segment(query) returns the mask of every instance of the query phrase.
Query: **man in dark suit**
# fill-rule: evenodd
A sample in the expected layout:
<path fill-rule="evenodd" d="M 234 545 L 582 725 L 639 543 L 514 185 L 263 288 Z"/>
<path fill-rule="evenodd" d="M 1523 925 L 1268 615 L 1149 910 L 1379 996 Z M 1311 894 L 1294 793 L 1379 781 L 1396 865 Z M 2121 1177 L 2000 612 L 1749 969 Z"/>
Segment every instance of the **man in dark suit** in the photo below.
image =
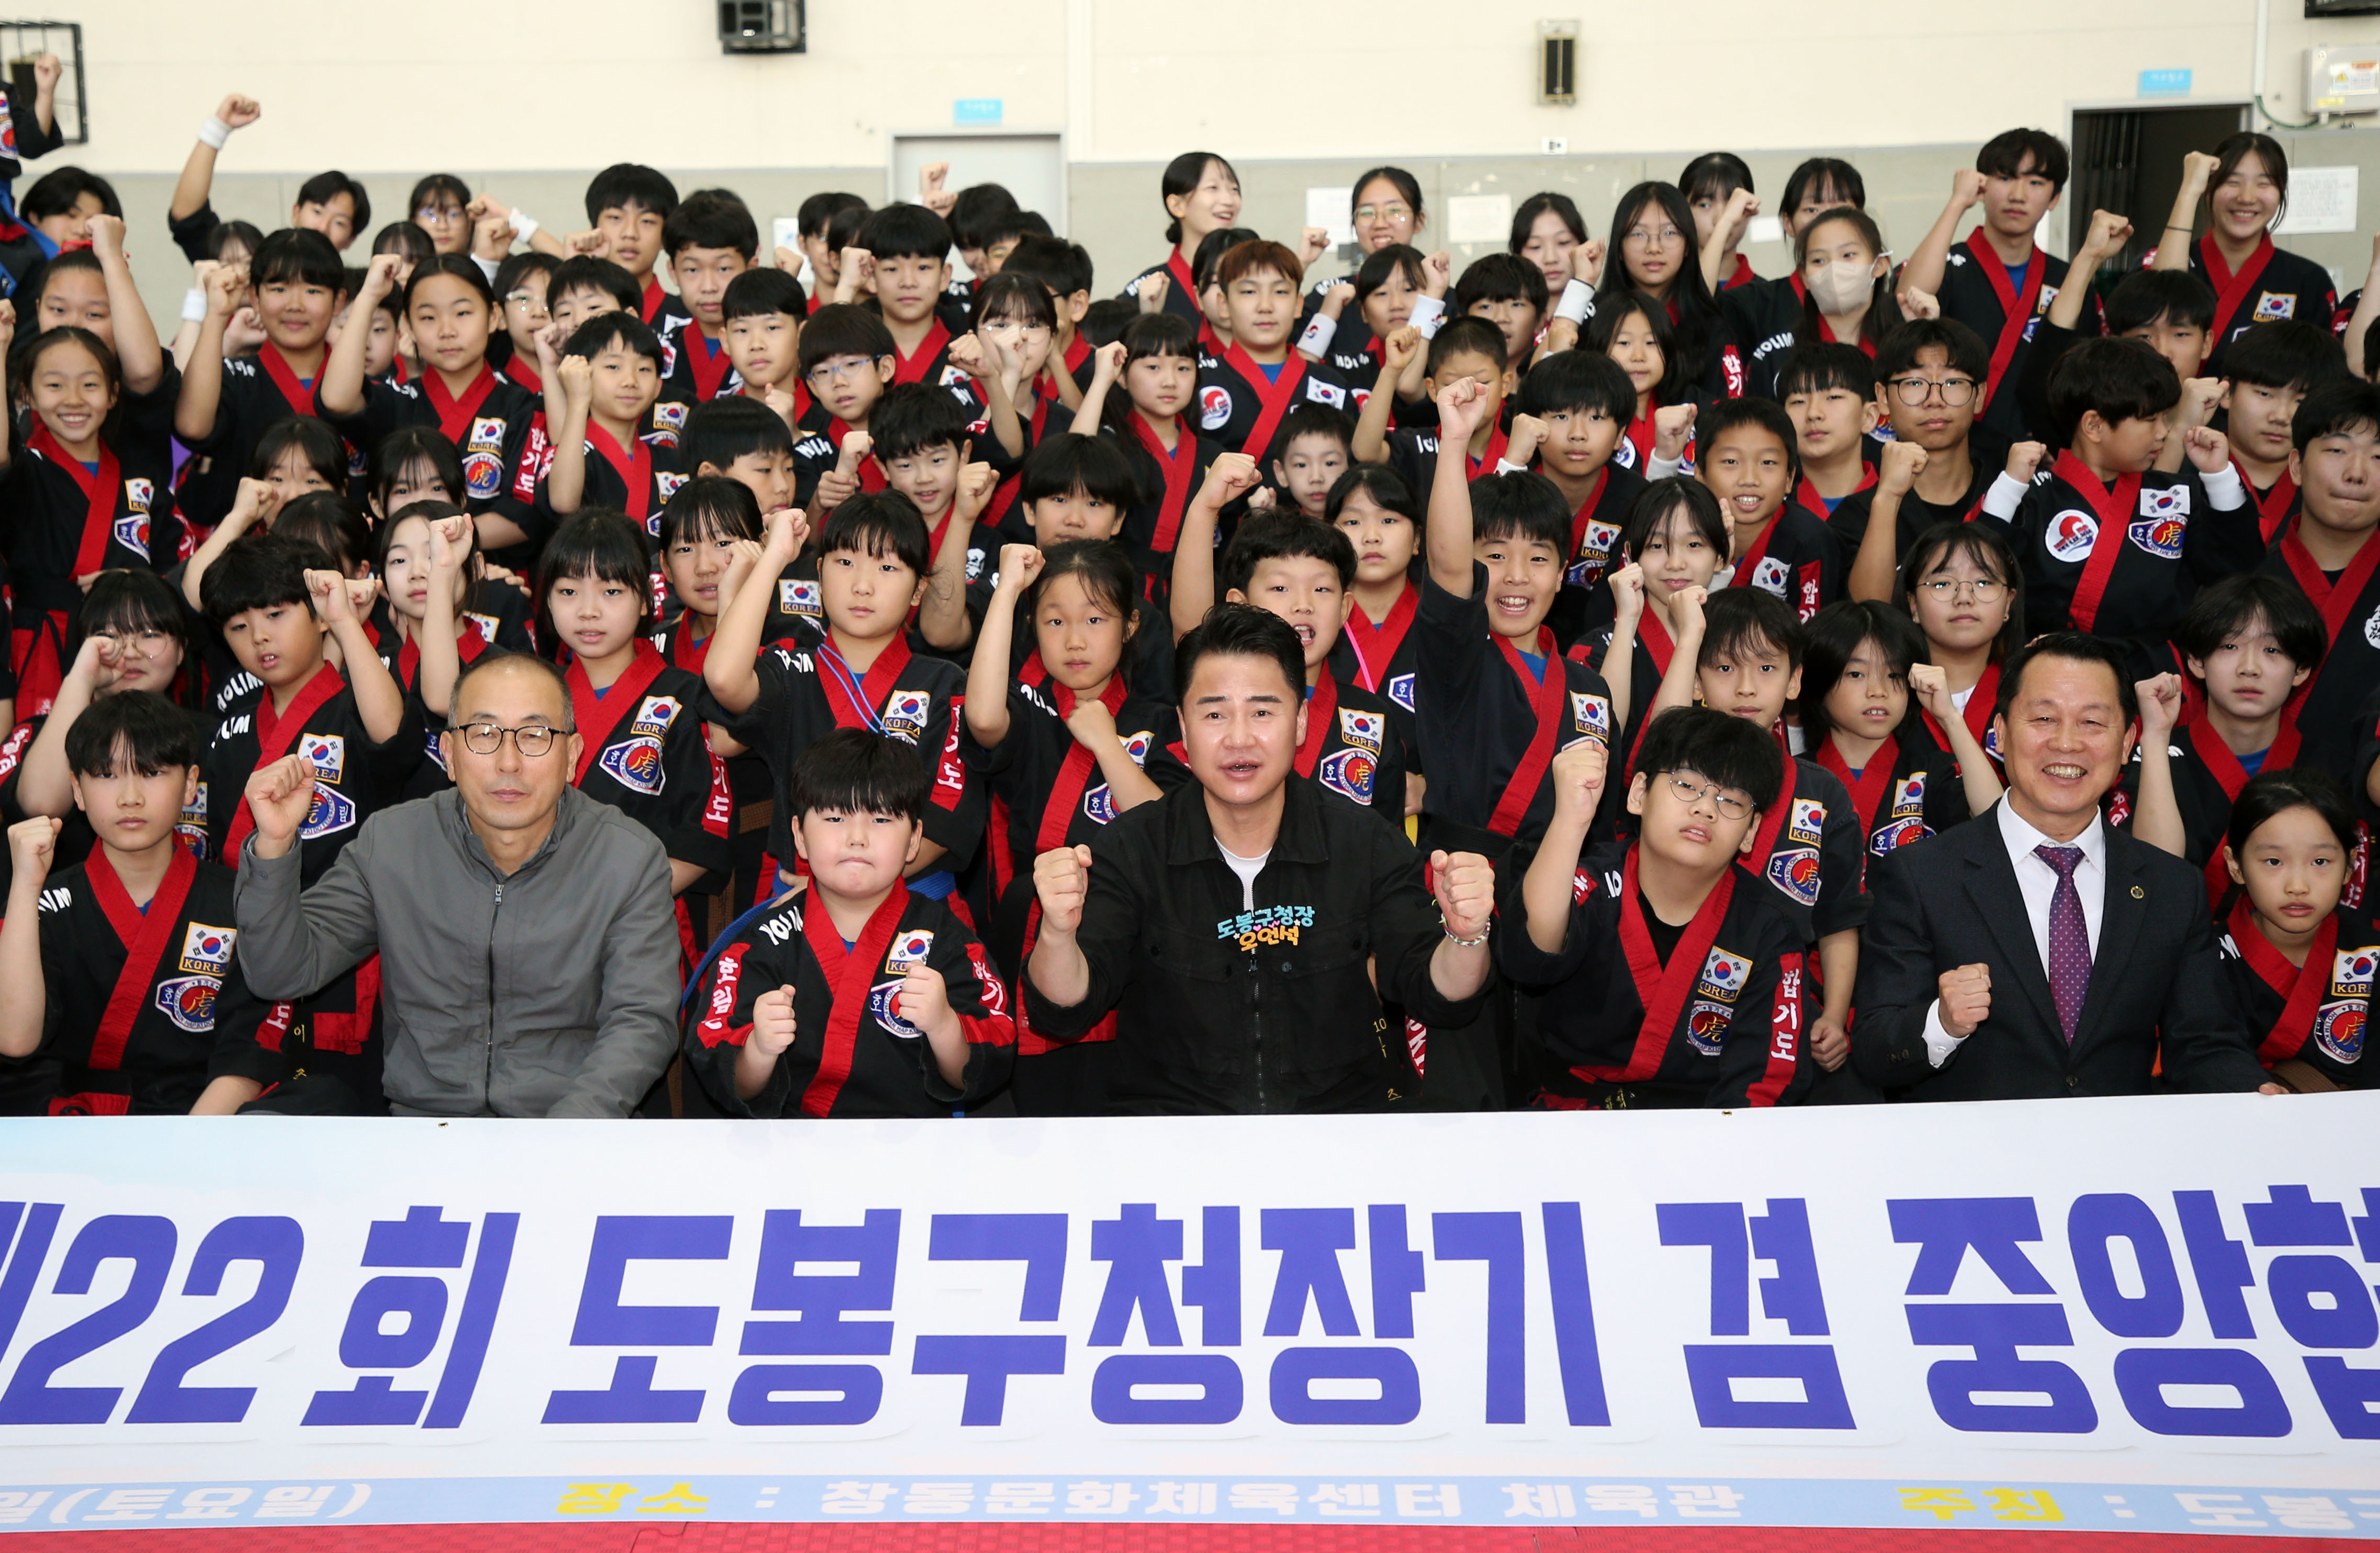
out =
<path fill-rule="evenodd" d="M 2006 759 L 2007 795 L 1984 816 L 1874 862 L 1867 879 L 1874 904 L 1864 938 L 1851 1045 L 1858 1071 L 1873 1084 L 1926 1099 L 1966 1100 L 2149 1093 L 2154 1072 L 2177 1090 L 2284 1092 L 2267 1079 L 2220 983 L 2204 882 L 2187 864 L 2105 824 L 2098 807 L 2131 754 L 2137 699 L 2119 648 L 2078 633 L 2043 636 L 2012 657 L 2002 673 L 1994 723 Z"/>

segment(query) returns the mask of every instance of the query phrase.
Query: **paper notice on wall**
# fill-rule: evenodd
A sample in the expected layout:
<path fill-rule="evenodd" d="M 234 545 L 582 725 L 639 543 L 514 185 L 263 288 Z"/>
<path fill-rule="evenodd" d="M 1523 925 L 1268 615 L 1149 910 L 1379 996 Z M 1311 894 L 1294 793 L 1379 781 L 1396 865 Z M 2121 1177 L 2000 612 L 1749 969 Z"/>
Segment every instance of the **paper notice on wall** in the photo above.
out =
<path fill-rule="evenodd" d="M 1305 190 L 1305 226 L 1324 228 L 1329 234 L 1329 241 L 1334 246 L 1352 243 L 1354 239 L 1351 213 L 1353 189 L 1347 187 L 1309 187 Z"/>
<path fill-rule="evenodd" d="M 1452 196 L 1447 202 L 1447 241 L 1456 244 L 1503 243 L 1509 237 L 1512 215 L 1512 201 L 1510 194 Z"/>
<path fill-rule="evenodd" d="M 2350 165 L 2291 168 L 2286 211 L 2271 230 L 2277 235 L 2300 235 L 2327 233 L 2351 233 L 2358 229 L 2359 167 Z"/>

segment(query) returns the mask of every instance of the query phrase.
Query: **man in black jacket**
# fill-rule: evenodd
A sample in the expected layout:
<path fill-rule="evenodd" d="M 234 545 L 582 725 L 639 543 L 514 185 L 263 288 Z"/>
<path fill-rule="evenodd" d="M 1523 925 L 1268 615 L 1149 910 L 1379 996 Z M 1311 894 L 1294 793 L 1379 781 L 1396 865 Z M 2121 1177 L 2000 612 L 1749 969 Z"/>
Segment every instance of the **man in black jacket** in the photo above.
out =
<path fill-rule="evenodd" d="M 1993 809 L 1935 838 L 1874 861 L 1867 880 L 1874 904 L 1864 939 L 1851 1041 L 1857 1068 L 1870 1082 L 1930 1100 L 1994 1099 L 2150 1093 L 2153 1073 L 2176 1090 L 2284 1092 L 2266 1079 L 2220 981 L 2203 880 L 2187 864 L 2105 824 L 2098 807 L 2129 758 L 2137 701 L 2119 647 L 2075 633 L 2046 634 L 2011 658 L 2000 680 L 1995 729 L 2006 759 L 2007 795 Z"/>
<path fill-rule="evenodd" d="M 1125 1112 L 1235 1113 L 1381 1110 L 1410 1093 L 1414 1078 L 1403 1038 L 1381 1012 L 1384 997 L 1429 1025 L 1461 1025 L 1475 1016 L 1489 984 L 1493 871 L 1476 854 L 1433 854 L 1429 880 L 1405 837 L 1373 812 L 1329 799 L 1293 770 L 1305 725 L 1303 649 L 1295 631 L 1277 616 L 1247 605 L 1220 604 L 1176 646 L 1176 668 L 1187 762 L 1199 783 L 1130 811 L 1108 827 L 1099 846 L 1047 851 L 1034 865 L 1043 918 L 1024 985 L 1032 1028 L 1053 1040 L 1078 1037 L 1120 1006 L 1123 1060 L 1111 1094 Z"/>

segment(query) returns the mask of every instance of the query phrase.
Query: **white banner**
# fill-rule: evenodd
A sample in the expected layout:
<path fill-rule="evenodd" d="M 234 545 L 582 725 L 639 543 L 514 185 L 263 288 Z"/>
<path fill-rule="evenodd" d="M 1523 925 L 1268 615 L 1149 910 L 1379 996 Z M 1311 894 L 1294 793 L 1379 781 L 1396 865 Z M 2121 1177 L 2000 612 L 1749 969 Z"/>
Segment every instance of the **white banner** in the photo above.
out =
<path fill-rule="evenodd" d="M 700 1519 L 2014 1526 L 2380 1536 L 2380 1097 L 2197 1098 L 1791 1111 L 880 1123 L 366 1122 L 266 1119 L 0 1122 L 0 1528 Z"/>

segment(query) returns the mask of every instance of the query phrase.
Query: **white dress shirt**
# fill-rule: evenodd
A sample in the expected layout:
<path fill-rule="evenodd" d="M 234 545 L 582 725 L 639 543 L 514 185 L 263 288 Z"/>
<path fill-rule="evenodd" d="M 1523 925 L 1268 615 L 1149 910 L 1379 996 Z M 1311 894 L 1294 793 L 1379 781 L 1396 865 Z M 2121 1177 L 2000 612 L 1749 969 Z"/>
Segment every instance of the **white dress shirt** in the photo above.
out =
<path fill-rule="evenodd" d="M 2000 835 L 2009 852 L 2044 974 L 2048 972 L 2050 912 L 2059 876 L 2034 850 L 2038 846 L 2064 844 L 2079 847 L 2084 855 L 2072 875 L 2095 961 L 2104 912 L 2107 876 L 2105 827 L 2095 819 L 2070 843 L 2056 843 L 2019 816 L 2005 797 L 1995 808 Z M 1942 1025 L 1938 1000 L 1928 1009 L 1924 1032 L 1930 1063 L 1937 1069 L 1947 1062 L 1963 1037 L 1952 1037 Z M 2013 995 L 2014 989 L 1994 988 L 1995 997 Z"/>

